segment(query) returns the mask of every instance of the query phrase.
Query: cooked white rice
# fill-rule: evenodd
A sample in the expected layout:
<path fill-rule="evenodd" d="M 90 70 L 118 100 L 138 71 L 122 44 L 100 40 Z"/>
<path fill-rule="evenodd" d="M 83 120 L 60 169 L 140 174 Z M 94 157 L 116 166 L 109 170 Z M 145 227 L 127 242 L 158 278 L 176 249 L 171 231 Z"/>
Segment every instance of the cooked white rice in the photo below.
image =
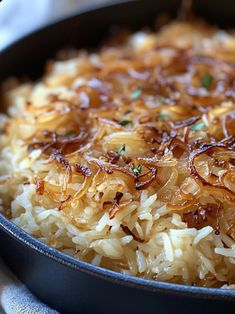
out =
<path fill-rule="evenodd" d="M 149 184 L 145 188 L 133 191 L 134 183 L 123 173 L 115 170 L 109 175 L 105 169 L 93 162 L 92 158 L 108 164 L 103 154 L 112 151 L 133 161 L 138 175 L 141 171 L 135 158 L 147 156 L 146 144 L 134 128 L 141 126 L 137 118 L 156 114 L 171 115 L 171 121 L 180 121 L 179 116 L 166 106 L 156 105 L 156 97 L 142 87 L 142 96 L 135 91 L 131 101 L 135 103 L 135 109 L 126 106 L 125 111 L 131 111 L 126 117 L 119 107 L 133 88 L 133 82 L 128 83 L 128 76 L 121 76 L 120 72 L 125 71 L 131 60 L 122 56 L 123 52 L 135 55 L 135 62 L 140 60 L 157 71 L 157 66 L 167 66 L 176 55 L 174 47 L 211 56 L 217 51 L 215 58 L 235 63 L 235 37 L 231 34 L 223 33 L 203 24 L 192 24 L 172 23 L 157 34 L 141 32 L 130 36 L 124 46 L 103 47 L 103 51 L 91 54 L 81 52 L 65 61 L 57 61 L 48 65 L 46 75 L 36 83 L 26 83 L 17 85 L 12 81 L 5 84 L 4 101 L 9 113 L 0 117 L 2 134 L 0 138 L 0 183 L 1 211 L 16 224 L 40 240 L 66 253 L 93 264 L 127 274 L 156 280 L 212 287 L 234 288 L 235 278 L 235 243 L 233 233 L 227 226 L 234 220 L 234 205 L 225 200 L 217 199 L 214 192 L 204 189 L 188 171 L 188 156 L 177 158 L 170 156 L 156 161 L 156 167 L 161 179 L 167 179 L 164 183 Z M 169 204 L 179 190 L 202 204 L 224 202 L 224 210 L 230 217 L 221 219 L 219 232 L 213 219 L 206 222 L 199 226 L 190 224 L 183 214 L 196 210 L 194 206 L 172 209 Z M 57 135 L 73 139 L 74 134 L 67 134 L 72 130 L 77 137 L 83 128 L 90 128 L 88 138 L 96 136 L 95 148 L 86 140 L 77 148 L 62 156 L 71 164 L 73 175 L 70 179 L 65 162 L 53 155 L 54 151 L 46 151 L 44 146 L 38 143 L 45 142 L 51 135 L 46 135 L 44 131 L 52 132 L 56 131 Z M 235 109 L 235 103 L 231 100 L 224 100 L 217 105 L 221 110 L 217 113 L 212 109 L 200 117 L 208 128 L 215 120 Z M 94 108 L 90 110 L 89 118 L 84 118 L 84 113 L 96 100 L 97 94 L 93 95 L 91 80 L 99 87 L 99 74 L 105 80 L 102 103 L 110 103 L 99 112 L 96 103 Z M 128 75 L 135 77 L 139 86 L 148 80 L 148 73 L 133 62 Z M 202 137 L 208 143 L 207 133 L 196 129 L 190 131 L 189 137 L 191 141 Z M 89 168 L 93 174 L 75 171 L 75 162 Z M 179 82 L 187 81 L 188 73 L 171 74 L 171 78 L 176 77 Z M 200 160 L 200 171 L 207 171 L 208 161 Z M 105 95 L 105 90 L 116 90 L 113 100 Z M 145 97 L 149 111 L 138 101 L 138 97 Z M 119 125 L 117 120 L 128 120 L 129 125 Z M 199 87 L 200 95 L 208 94 L 208 90 Z M 118 191 L 122 194 L 121 199 L 114 201 Z M 91 125 L 84 124 L 85 119 L 93 119 Z M 113 206 L 115 212 L 112 217 L 109 208 Z M 180 97 L 176 90 L 174 98 Z M 125 143 L 124 150 L 118 152 Z M 156 127 L 163 122 L 157 121 Z"/>

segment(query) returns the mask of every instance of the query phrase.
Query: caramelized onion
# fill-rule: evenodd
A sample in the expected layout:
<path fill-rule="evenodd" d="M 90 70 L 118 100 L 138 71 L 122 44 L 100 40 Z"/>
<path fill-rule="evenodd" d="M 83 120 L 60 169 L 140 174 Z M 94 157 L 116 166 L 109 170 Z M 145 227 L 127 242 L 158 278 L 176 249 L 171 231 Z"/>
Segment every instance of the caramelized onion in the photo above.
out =
<path fill-rule="evenodd" d="M 195 159 L 199 157 L 200 155 L 205 154 L 212 154 L 216 152 L 221 153 L 219 152 L 223 151 L 222 157 L 225 158 L 225 155 L 227 159 L 235 157 L 235 153 L 231 147 L 226 147 L 224 144 L 220 143 L 213 143 L 211 144 L 205 144 L 201 147 L 200 148 L 193 151 L 191 151 L 189 159 L 189 170 L 191 174 L 199 184 L 212 193 L 214 191 L 220 195 L 220 198 L 225 199 L 231 202 L 235 202 L 235 191 L 232 190 L 220 182 L 217 184 L 213 184 L 211 183 L 200 175 L 195 165 Z M 213 195 L 217 198 L 217 194 Z"/>

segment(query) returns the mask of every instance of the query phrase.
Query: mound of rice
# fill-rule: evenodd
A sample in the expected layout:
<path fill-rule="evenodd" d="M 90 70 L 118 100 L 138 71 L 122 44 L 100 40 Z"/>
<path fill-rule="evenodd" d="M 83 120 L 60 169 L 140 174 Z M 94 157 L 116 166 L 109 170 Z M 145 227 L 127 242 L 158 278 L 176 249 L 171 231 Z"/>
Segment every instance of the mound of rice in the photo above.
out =
<path fill-rule="evenodd" d="M 184 23 L 173 22 L 156 33 L 140 32 L 132 35 L 122 34 L 95 52 L 79 51 L 62 52 L 57 60 L 48 63 L 44 77 L 34 83 L 19 83 L 15 78 L 4 83 L 2 102 L 8 109 L 8 114 L 0 117 L 1 130 L 0 143 L 0 193 L 2 213 L 23 229 L 40 240 L 66 253 L 93 264 L 127 274 L 162 281 L 201 286 L 232 288 L 235 281 L 235 152 L 234 145 L 235 105 L 234 96 L 235 38 L 233 34 L 218 30 L 201 22 Z"/>

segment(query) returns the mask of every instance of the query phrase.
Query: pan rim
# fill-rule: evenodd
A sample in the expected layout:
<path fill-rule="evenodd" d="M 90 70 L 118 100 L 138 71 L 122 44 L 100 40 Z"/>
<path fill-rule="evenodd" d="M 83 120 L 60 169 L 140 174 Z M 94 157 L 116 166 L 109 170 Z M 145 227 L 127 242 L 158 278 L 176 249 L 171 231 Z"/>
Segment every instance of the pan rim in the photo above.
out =
<path fill-rule="evenodd" d="M 183 285 L 172 283 L 151 280 L 119 273 L 117 272 L 87 263 L 66 254 L 46 244 L 35 238 L 19 227 L 0 213 L 0 228 L 14 239 L 35 251 L 57 262 L 77 271 L 81 271 L 92 276 L 114 283 L 122 285 L 136 288 L 140 290 L 145 290 L 154 293 L 161 293 L 167 295 L 182 296 L 186 297 L 216 300 L 222 300 L 235 301 L 235 290 L 230 290 L 218 288 L 212 288 L 193 286 Z M 15 45 L 20 44 L 24 41 L 37 34 L 45 31 L 49 28 L 54 27 L 70 19 L 76 18 L 81 15 L 94 11 L 101 10 L 110 7 L 114 7 L 132 2 L 141 2 L 138 0 L 115 0 L 111 4 L 87 5 L 73 13 L 64 17 L 45 24 L 41 27 L 25 35 L 18 38 L 9 44 L 0 51 L 0 60 L 2 55 L 13 49 Z"/>

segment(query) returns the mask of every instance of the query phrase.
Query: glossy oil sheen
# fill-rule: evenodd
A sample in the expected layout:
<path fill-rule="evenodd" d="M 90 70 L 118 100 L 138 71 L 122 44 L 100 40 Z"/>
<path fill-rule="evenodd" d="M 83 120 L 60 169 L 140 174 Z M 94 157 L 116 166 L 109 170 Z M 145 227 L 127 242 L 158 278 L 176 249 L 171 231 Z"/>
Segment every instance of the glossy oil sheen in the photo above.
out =
<path fill-rule="evenodd" d="M 233 310 L 235 303 L 235 291 L 184 286 L 141 279 L 127 276 L 93 266 L 74 259 L 41 243 L 27 234 L 2 216 L 0 216 L 0 254 L 14 272 L 29 288 L 39 298 L 62 313 L 103 314 L 122 314 L 182 313 L 226 313 Z M 91 8 L 74 16 L 38 31 L 7 48 L 0 55 L 0 80 L 13 74 L 35 78 L 40 74 L 46 59 L 53 57 L 57 50 L 67 46 L 84 47 L 95 47 L 105 35 L 111 25 L 128 25 L 135 29 L 145 25 L 151 25 L 158 12 L 166 11 L 175 16 L 180 4 L 179 0 L 143 0 L 141 1 L 122 1 L 122 3 L 100 8 Z M 224 1 L 222 6 L 220 0 L 196 0 L 194 6 L 194 10 L 212 22 L 216 22 L 222 26 L 235 26 L 234 14 L 235 10 L 235 1 L 231 0 Z"/>

